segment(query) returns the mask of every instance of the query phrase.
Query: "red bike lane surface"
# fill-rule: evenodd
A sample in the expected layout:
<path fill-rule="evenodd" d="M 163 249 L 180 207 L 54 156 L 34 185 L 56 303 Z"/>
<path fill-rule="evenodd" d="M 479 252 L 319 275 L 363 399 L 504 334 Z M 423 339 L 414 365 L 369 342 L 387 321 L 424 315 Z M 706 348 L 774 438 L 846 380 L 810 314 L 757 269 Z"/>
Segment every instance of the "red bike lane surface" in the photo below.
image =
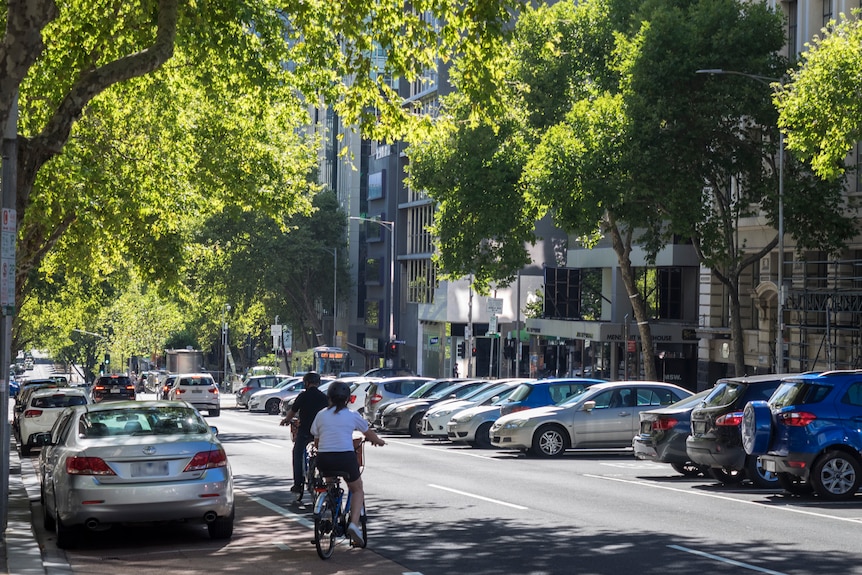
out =
<path fill-rule="evenodd" d="M 143 574 L 200 575 L 215 573 L 287 573 L 316 575 L 346 574 L 402 575 L 410 570 L 373 552 L 372 535 L 366 549 L 351 548 L 347 539 L 338 539 L 332 558 L 325 560 L 320 559 L 313 543 L 313 529 L 296 520 L 302 518 L 310 525 L 311 516 L 284 515 L 244 493 L 236 491 L 236 517 L 233 538 L 225 541 L 210 540 L 203 528 L 200 540 L 186 536 L 165 543 L 147 544 L 138 549 L 112 547 L 100 549 L 89 545 L 67 551 L 66 555 L 72 572 L 90 575 Z"/>

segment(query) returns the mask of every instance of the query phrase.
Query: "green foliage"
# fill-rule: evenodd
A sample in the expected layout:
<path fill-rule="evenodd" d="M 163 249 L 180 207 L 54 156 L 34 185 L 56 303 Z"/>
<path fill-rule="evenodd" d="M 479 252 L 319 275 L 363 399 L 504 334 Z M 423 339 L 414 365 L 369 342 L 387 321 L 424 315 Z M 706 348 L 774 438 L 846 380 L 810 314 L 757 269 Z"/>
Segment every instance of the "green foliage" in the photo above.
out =
<path fill-rule="evenodd" d="M 775 95 L 775 103 L 780 112 L 779 124 L 786 133 L 786 145 L 802 159 L 809 160 L 815 173 L 826 179 L 839 179 L 845 172 L 845 158 L 862 137 L 862 56 L 862 22 L 859 18 L 860 12 L 855 10 L 856 18 L 842 18 L 837 22 L 831 22 L 829 27 L 811 41 L 796 67 L 789 71 L 790 78 Z"/>

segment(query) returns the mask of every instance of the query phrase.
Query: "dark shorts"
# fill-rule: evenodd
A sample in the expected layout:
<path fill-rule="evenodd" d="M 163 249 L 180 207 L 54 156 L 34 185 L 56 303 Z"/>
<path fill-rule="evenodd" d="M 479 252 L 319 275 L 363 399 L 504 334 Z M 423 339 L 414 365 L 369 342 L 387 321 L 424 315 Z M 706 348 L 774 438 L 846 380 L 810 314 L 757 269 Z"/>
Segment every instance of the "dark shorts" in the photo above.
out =
<path fill-rule="evenodd" d="M 360 478 L 360 471 L 358 462 L 355 451 L 349 451 L 345 452 L 318 452 L 316 462 L 317 468 L 321 476 L 328 477 L 338 475 L 345 478 L 348 483 L 355 481 Z"/>

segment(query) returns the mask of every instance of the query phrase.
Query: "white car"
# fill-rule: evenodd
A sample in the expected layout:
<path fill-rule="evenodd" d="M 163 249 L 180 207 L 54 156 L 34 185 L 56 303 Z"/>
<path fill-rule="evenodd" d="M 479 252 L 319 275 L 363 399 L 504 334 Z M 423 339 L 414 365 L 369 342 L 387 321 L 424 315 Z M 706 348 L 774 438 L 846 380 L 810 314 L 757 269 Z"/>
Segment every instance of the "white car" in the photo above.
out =
<path fill-rule="evenodd" d="M 275 387 L 262 389 L 254 392 L 249 396 L 247 407 L 250 412 L 258 412 L 262 411 L 272 415 L 278 415 L 283 400 L 298 395 L 304 388 L 304 383 L 301 377 L 289 377 L 280 381 Z"/>
<path fill-rule="evenodd" d="M 168 399 L 185 401 L 201 411 L 207 411 L 208 416 L 216 417 L 220 415 L 220 405 L 219 388 L 211 374 L 205 373 L 187 373 L 185 374 L 177 374 L 173 386 L 168 393 Z"/>
<path fill-rule="evenodd" d="M 350 377 L 341 377 L 340 380 L 349 383 L 351 390 L 351 395 L 347 406 L 350 410 L 358 412 L 360 415 L 364 414 L 365 402 L 366 395 L 369 388 L 372 383 L 380 379 L 375 377 L 352 376 Z"/>
<path fill-rule="evenodd" d="M 18 419 L 20 443 L 19 447 L 22 456 L 28 456 L 32 448 L 37 445 L 34 441 L 34 434 L 50 431 L 60 414 L 65 408 L 76 405 L 84 405 L 90 402 L 85 390 L 80 388 L 48 388 L 37 390 L 31 394 Z"/>
<path fill-rule="evenodd" d="M 471 407 L 488 405 L 498 399 L 506 398 L 523 382 L 528 379 L 514 379 L 510 380 L 501 380 L 497 386 L 493 386 L 467 398 L 455 400 L 431 406 L 423 417 L 422 426 L 422 436 L 443 439 L 448 438 L 448 424 L 452 417 Z"/>

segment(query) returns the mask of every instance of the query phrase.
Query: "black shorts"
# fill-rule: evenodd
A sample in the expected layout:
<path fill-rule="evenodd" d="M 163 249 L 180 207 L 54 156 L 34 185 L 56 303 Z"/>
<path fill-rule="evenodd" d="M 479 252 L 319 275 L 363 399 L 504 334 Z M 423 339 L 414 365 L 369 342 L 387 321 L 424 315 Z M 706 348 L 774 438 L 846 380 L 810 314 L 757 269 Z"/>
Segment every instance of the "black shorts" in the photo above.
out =
<path fill-rule="evenodd" d="M 331 477 L 337 475 L 343 476 L 348 483 L 355 481 L 360 478 L 360 473 L 359 466 L 355 451 L 348 451 L 344 452 L 318 452 L 316 462 L 317 469 L 322 477 Z"/>

